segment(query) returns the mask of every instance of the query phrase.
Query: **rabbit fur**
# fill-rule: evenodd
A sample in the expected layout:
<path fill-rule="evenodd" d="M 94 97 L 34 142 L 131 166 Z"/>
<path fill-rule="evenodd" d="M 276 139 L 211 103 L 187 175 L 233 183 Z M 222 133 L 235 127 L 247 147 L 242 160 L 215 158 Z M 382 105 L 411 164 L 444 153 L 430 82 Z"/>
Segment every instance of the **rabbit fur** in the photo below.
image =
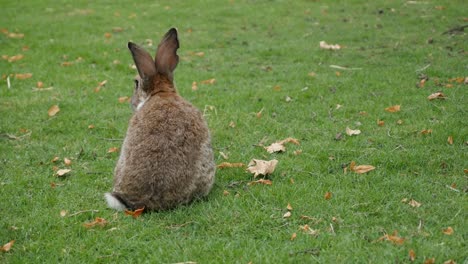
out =
<path fill-rule="evenodd" d="M 170 209 L 182 204 L 186 204 L 199 197 L 206 196 L 210 191 L 214 182 L 215 166 L 209 130 L 201 112 L 177 93 L 173 78 L 173 74 L 178 62 L 177 50 L 179 46 L 177 30 L 173 28 L 166 33 L 158 47 L 155 60 L 143 49 L 130 41 L 128 45 L 139 74 L 135 81 L 136 85 L 131 102 L 134 112 L 129 122 L 128 128 L 114 172 L 114 185 L 112 193 L 106 193 L 105 197 L 109 207 L 119 210 L 129 209 L 134 210 L 145 207 L 145 211 L 163 210 Z"/>

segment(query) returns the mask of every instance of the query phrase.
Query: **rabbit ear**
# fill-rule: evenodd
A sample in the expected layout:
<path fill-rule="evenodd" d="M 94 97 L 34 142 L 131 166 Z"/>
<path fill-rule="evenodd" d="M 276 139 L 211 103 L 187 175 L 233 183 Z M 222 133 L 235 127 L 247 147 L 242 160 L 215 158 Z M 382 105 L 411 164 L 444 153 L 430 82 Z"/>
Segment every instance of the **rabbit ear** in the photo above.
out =
<path fill-rule="evenodd" d="M 159 73 L 165 74 L 172 79 L 173 73 L 177 65 L 179 60 L 179 56 L 177 54 L 177 50 L 179 47 L 179 43 L 177 34 L 177 30 L 175 28 L 171 28 L 165 35 L 161 41 L 158 47 L 155 60 L 156 68 Z"/>
<path fill-rule="evenodd" d="M 137 45 L 129 41 L 128 46 L 128 47 L 131 53 L 136 66 L 140 76 L 143 79 L 147 79 L 147 78 L 156 74 L 156 68 L 153 60 L 150 54 L 143 49 Z"/>

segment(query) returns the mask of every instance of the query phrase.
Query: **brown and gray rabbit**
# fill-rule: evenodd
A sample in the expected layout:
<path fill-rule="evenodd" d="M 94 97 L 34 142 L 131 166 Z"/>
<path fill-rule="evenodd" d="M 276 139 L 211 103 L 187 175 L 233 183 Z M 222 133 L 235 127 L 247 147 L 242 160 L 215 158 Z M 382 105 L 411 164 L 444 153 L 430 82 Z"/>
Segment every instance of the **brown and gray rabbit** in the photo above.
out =
<path fill-rule="evenodd" d="M 179 58 L 176 51 L 179 47 L 177 30 L 172 28 L 164 36 L 157 49 L 155 60 L 145 50 L 133 43 L 127 43 L 140 76 L 135 80 L 136 85 L 132 100 L 134 113 L 130 120 L 126 136 L 122 146 L 120 156 L 115 168 L 113 192 L 104 194 L 109 207 L 119 210 L 144 208 L 149 211 L 169 209 L 207 195 L 211 189 L 214 181 L 215 166 L 211 144 L 209 129 L 200 111 L 178 94 L 173 79 L 173 73 L 178 63 Z"/>

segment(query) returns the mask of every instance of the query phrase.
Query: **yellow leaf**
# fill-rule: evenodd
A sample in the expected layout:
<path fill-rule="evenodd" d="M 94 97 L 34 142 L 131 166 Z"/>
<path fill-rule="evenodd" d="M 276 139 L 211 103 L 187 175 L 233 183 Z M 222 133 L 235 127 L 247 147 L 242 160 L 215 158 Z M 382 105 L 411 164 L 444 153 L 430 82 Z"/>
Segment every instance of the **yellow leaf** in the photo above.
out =
<path fill-rule="evenodd" d="M 294 210 L 293 209 L 290 203 L 288 203 L 286 209 L 290 211 Z"/>
<path fill-rule="evenodd" d="M 429 100 L 442 99 L 446 99 L 446 97 L 443 93 L 439 92 L 435 92 L 437 93 L 434 93 L 428 96 L 427 99 Z"/>
<path fill-rule="evenodd" d="M 359 130 L 355 130 L 351 129 L 348 127 L 346 127 L 346 134 L 349 136 L 358 135 L 362 132 Z"/>
<path fill-rule="evenodd" d="M 350 170 L 356 173 L 361 174 L 366 173 L 375 169 L 375 167 L 371 165 L 360 165 L 356 166 L 354 161 L 352 161 L 350 165 Z"/>
<path fill-rule="evenodd" d="M 15 74 L 15 78 L 18 79 L 22 80 L 23 79 L 28 79 L 32 77 L 32 73 L 25 73 L 23 74 Z"/>
<path fill-rule="evenodd" d="M 449 145 L 453 145 L 453 137 L 451 136 L 449 136 L 447 140 L 447 142 Z"/>
<path fill-rule="evenodd" d="M 452 235 L 454 231 L 452 227 L 448 226 L 450 227 L 447 227 L 447 228 L 443 230 L 443 233 L 446 235 Z"/>
<path fill-rule="evenodd" d="M 236 168 L 243 167 L 246 165 L 242 163 L 235 163 L 223 162 L 218 165 L 217 164 L 217 168 L 221 169 L 226 168 Z"/>
<path fill-rule="evenodd" d="M 421 203 L 418 202 L 412 199 L 407 203 L 411 206 L 414 207 L 416 207 L 417 208 L 421 206 Z"/>
<path fill-rule="evenodd" d="M 199 82 L 202 84 L 210 84 L 210 85 L 215 83 L 216 81 L 216 79 L 212 78 L 214 79 L 210 79 Z"/>
<path fill-rule="evenodd" d="M 278 160 L 274 159 L 269 161 L 254 159 L 253 159 L 249 162 L 248 166 L 247 171 L 254 174 L 254 177 L 257 177 L 259 175 L 268 175 L 274 172 L 275 169 L 278 162 Z"/>
<path fill-rule="evenodd" d="M 68 213 L 69 212 L 65 210 L 61 210 L 60 213 L 60 215 L 61 217 L 65 217 Z"/>
<path fill-rule="evenodd" d="M 330 192 L 326 192 L 324 196 L 325 199 L 327 200 L 331 199 L 332 195 L 332 193 Z"/>
<path fill-rule="evenodd" d="M 396 229 L 392 235 L 386 234 L 377 240 L 379 241 L 386 240 L 398 245 L 402 245 L 404 243 L 405 239 L 401 237 L 399 237 L 397 232 Z"/>
<path fill-rule="evenodd" d="M 432 133 L 432 129 L 425 129 L 421 131 L 420 130 L 420 134 L 424 135 L 428 135 Z"/>
<path fill-rule="evenodd" d="M 69 173 L 71 170 L 72 169 L 59 169 L 56 173 L 56 175 L 60 177 L 65 175 Z"/>
<path fill-rule="evenodd" d="M 57 106 L 59 105 L 54 105 L 50 107 L 48 111 L 49 118 L 50 117 L 52 117 L 56 115 L 60 110 L 61 109 Z"/>
<path fill-rule="evenodd" d="M 15 242 L 15 240 L 11 240 L 11 241 L 7 243 L 1 247 L 0 246 L 0 251 L 2 252 L 6 252 L 10 251 L 12 247 Z"/>
<path fill-rule="evenodd" d="M 399 112 L 401 108 L 401 106 L 399 105 L 396 105 L 392 106 L 385 108 L 385 111 L 393 113 L 395 112 Z"/>
<path fill-rule="evenodd" d="M 8 62 L 15 62 L 24 58 L 24 55 L 20 54 L 16 55 L 15 55 L 8 58 Z"/>

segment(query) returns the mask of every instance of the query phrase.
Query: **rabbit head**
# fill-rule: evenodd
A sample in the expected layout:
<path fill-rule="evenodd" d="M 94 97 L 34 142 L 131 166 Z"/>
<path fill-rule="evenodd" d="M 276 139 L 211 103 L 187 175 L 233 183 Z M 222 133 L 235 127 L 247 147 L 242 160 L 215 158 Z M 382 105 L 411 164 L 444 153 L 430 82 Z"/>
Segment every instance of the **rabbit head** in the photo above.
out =
<path fill-rule="evenodd" d="M 177 92 L 173 83 L 174 71 L 179 61 L 179 57 L 176 52 L 179 47 L 179 43 L 176 29 L 172 28 L 165 34 L 158 47 L 154 61 L 149 53 L 135 43 L 129 42 L 128 47 L 131 52 L 134 61 L 139 74 L 135 79 L 135 89 L 131 101 L 132 107 L 134 111 L 139 110 L 150 96 L 160 92 Z"/>

